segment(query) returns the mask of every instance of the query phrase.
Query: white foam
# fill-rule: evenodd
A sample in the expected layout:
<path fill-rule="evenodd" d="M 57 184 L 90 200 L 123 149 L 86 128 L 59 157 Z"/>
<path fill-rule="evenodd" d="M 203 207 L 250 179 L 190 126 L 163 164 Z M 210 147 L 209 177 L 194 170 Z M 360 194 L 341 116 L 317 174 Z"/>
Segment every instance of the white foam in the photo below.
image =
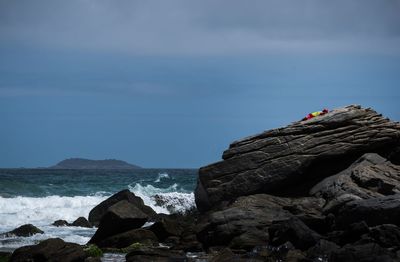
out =
<path fill-rule="evenodd" d="M 159 173 L 156 180 L 154 182 L 158 183 L 161 182 L 161 179 L 170 179 L 170 177 L 168 173 Z"/>
<path fill-rule="evenodd" d="M 146 205 L 150 206 L 155 212 L 169 214 L 169 210 L 167 209 L 167 205 L 161 206 L 156 205 L 154 197 L 156 195 L 162 196 L 163 200 L 168 200 L 167 203 L 174 205 L 177 212 L 183 212 L 193 207 L 194 205 L 194 194 L 192 193 L 176 192 L 178 186 L 176 183 L 171 186 L 167 188 L 158 188 L 151 185 L 142 186 L 141 184 L 137 183 L 132 187 L 131 185 L 128 186 L 130 191 L 134 193 L 137 196 L 141 197 Z"/>
<path fill-rule="evenodd" d="M 106 198 L 105 196 L 94 195 L 96 196 L 76 196 L 72 197 L 50 196 L 37 198 L 33 197 L 24 197 L 6 198 L 0 197 L 0 219 L 1 223 L 0 228 L 0 232 L 11 230 L 21 225 L 30 223 L 36 226 L 43 226 L 52 224 L 55 220 L 62 219 L 71 222 L 81 216 L 87 217 L 90 210 Z"/>

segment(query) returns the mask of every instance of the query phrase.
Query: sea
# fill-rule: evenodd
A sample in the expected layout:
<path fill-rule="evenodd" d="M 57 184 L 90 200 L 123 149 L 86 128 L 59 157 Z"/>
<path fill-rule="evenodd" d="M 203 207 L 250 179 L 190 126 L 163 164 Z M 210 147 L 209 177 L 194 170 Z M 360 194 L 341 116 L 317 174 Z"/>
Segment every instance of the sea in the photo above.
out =
<path fill-rule="evenodd" d="M 0 251 L 12 251 L 21 246 L 35 244 L 45 239 L 57 237 L 69 242 L 81 244 L 86 244 L 95 232 L 97 228 L 68 227 L 61 227 L 51 226 L 54 221 L 62 219 L 71 223 L 79 217 L 87 218 L 91 209 L 112 195 L 124 189 L 128 189 L 136 195 L 142 198 L 147 205 L 151 207 L 158 213 L 166 213 L 185 212 L 195 206 L 194 199 L 194 189 L 196 185 L 198 169 L 145 169 L 123 170 L 66 170 L 44 169 L 0 169 Z M 10 231 L 24 224 L 32 224 L 42 230 L 45 234 L 37 234 L 30 237 L 5 237 L 2 233 Z"/>

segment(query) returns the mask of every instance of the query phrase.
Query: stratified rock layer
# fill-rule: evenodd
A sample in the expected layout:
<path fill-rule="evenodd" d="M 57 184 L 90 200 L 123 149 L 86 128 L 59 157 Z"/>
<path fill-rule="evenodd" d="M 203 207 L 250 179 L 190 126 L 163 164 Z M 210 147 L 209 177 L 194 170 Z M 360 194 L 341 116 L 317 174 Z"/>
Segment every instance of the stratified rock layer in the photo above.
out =
<path fill-rule="evenodd" d="M 305 121 L 296 122 L 286 127 L 275 129 L 232 143 L 229 149 L 223 153 L 223 161 L 215 163 L 200 169 L 198 183 L 195 193 L 196 203 L 199 210 L 203 212 L 226 202 L 232 201 L 238 197 L 260 193 L 266 193 L 284 196 L 306 196 L 311 187 L 324 178 L 342 171 L 365 153 L 377 153 L 393 162 L 398 161 L 400 144 L 400 124 L 383 117 L 371 109 L 366 109 L 353 105 L 347 107 L 334 110 L 328 114 Z"/>

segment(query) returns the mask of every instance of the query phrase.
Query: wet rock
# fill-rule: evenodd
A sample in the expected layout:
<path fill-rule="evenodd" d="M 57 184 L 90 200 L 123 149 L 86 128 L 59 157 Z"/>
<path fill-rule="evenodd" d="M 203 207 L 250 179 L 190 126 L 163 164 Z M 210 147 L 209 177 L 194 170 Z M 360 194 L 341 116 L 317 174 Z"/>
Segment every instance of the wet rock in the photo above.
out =
<path fill-rule="evenodd" d="M 60 227 L 65 226 L 69 226 L 70 224 L 65 220 L 57 220 L 55 221 L 54 221 L 52 225 L 55 226 Z"/>
<path fill-rule="evenodd" d="M 5 233 L 6 236 L 12 236 L 27 237 L 31 236 L 35 234 L 43 234 L 44 232 L 31 224 L 25 224 L 9 232 Z"/>
<path fill-rule="evenodd" d="M 139 243 L 148 244 L 152 245 L 154 243 L 158 243 L 158 240 L 155 234 L 149 230 L 143 229 L 133 229 L 107 238 L 99 242 L 97 245 L 102 248 L 124 248 L 129 246 L 135 243 Z"/>
<path fill-rule="evenodd" d="M 28 261 L 35 262 L 40 262 L 44 261 L 55 262 L 61 261 L 66 262 L 74 262 L 85 261 L 86 255 L 83 249 L 80 245 L 72 243 L 65 242 L 58 238 L 45 240 L 36 245 L 30 246 L 26 246 L 16 249 L 13 253 L 10 259 L 11 262 L 24 262 Z"/>
<path fill-rule="evenodd" d="M 140 210 L 133 204 L 123 199 L 107 209 L 107 212 L 103 216 L 100 222 L 98 229 L 92 238 L 89 242 L 90 243 L 98 244 L 105 239 L 110 237 L 130 230 L 139 228 L 149 219 L 148 215 L 144 213 Z"/>
<path fill-rule="evenodd" d="M 349 106 L 344 108 L 337 109 L 327 114 L 306 121 L 296 122 L 286 127 L 275 129 L 232 143 L 229 149 L 224 152 L 223 161 L 203 167 L 199 171 L 198 183 L 195 192 L 195 198 L 198 209 L 203 212 L 216 207 L 225 201 L 229 202 L 241 196 L 262 193 L 273 194 L 283 196 L 306 196 L 311 188 L 319 181 L 326 177 L 336 174 L 346 168 L 365 153 L 377 153 L 383 156 L 395 159 L 398 155 L 397 151 L 400 144 L 400 124 L 389 120 L 370 109 L 365 109 L 358 106 Z M 389 191 L 384 184 L 379 190 Z"/>
<path fill-rule="evenodd" d="M 107 212 L 108 208 L 119 202 L 124 200 L 134 205 L 143 213 L 150 217 L 156 217 L 157 215 L 155 211 L 148 206 L 144 204 L 143 200 L 139 197 L 135 196 L 133 193 L 126 189 L 121 191 L 117 193 L 105 200 L 95 207 L 90 211 L 88 220 L 93 226 L 98 226 L 101 219 L 103 215 Z"/>
<path fill-rule="evenodd" d="M 287 220 L 277 222 L 270 226 L 268 230 L 271 243 L 276 246 L 281 245 L 289 241 L 298 249 L 305 250 L 315 245 L 321 237 L 320 235 L 309 228 L 301 221 L 298 219 L 293 217 Z"/>
<path fill-rule="evenodd" d="M 84 217 L 80 217 L 74 221 L 71 225 L 72 226 L 81 227 L 92 228 L 92 226 L 90 222 L 85 218 Z"/>
<path fill-rule="evenodd" d="M 187 260 L 184 252 L 180 251 L 172 250 L 157 248 L 139 248 L 139 249 L 132 251 L 126 255 L 126 262 L 134 262 L 138 261 L 147 262 L 172 262 L 170 261 L 179 262 L 184 262 Z"/>

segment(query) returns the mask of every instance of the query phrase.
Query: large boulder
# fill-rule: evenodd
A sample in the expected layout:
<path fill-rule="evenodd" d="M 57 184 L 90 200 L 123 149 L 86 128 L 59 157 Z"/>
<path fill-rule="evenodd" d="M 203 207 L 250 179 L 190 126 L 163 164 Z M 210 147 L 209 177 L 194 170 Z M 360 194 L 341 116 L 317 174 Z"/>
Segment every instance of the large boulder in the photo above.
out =
<path fill-rule="evenodd" d="M 75 262 L 84 261 L 87 256 L 84 251 L 82 247 L 78 244 L 65 242 L 58 238 L 53 239 L 48 239 L 39 243 L 39 244 L 31 246 L 26 246 L 16 249 L 13 253 L 10 259 L 10 262 L 24 262 L 28 261 L 35 262 L 40 262 L 44 261 L 53 262 L 63 261 L 68 262 Z"/>
<path fill-rule="evenodd" d="M 98 229 L 94 235 L 89 242 L 90 243 L 98 244 L 107 238 L 130 230 L 139 228 L 143 225 L 148 221 L 149 217 L 148 215 L 144 213 L 133 204 L 126 200 L 122 200 L 108 208 L 106 213 L 102 217 Z"/>
<path fill-rule="evenodd" d="M 374 198 L 358 200 L 354 200 L 346 203 L 337 211 L 336 218 L 336 223 L 338 227 L 344 227 L 347 225 L 364 220 L 370 227 L 383 224 L 391 224 L 400 225 L 400 194 L 386 196 Z"/>
<path fill-rule="evenodd" d="M 327 201 L 327 205 L 325 207 L 325 212 L 331 212 L 338 208 L 343 204 L 349 201 L 354 200 L 366 199 L 386 196 L 400 193 L 400 166 L 394 165 L 389 161 L 375 153 L 369 153 L 364 155 L 346 169 L 335 175 L 325 179 L 316 185 L 310 190 L 310 194 L 318 197 L 322 197 Z"/>
<path fill-rule="evenodd" d="M 273 196 L 265 194 L 259 194 L 239 198 L 234 202 L 221 210 L 215 211 L 211 211 L 203 215 L 198 224 L 197 233 L 198 239 L 202 242 L 205 247 L 222 245 L 237 248 L 239 247 L 249 249 L 258 245 L 265 245 L 269 238 L 268 231 L 268 227 L 272 225 L 274 221 L 280 221 L 289 219 L 295 216 L 301 219 L 312 217 L 319 217 L 322 211 L 322 207 L 325 202 L 324 200 L 310 197 L 300 198 L 286 198 Z"/>
<path fill-rule="evenodd" d="M 139 197 L 135 196 L 133 193 L 126 189 L 119 192 L 113 195 L 99 204 L 90 211 L 88 219 L 91 224 L 95 226 L 98 226 L 101 219 L 103 215 L 107 212 L 108 208 L 112 206 L 120 201 L 125 200 L 134 205 L 140 210 L 144 213 L 148 215 L 149 217 L 153 217 L 157 216 L 156 212 L 150 207 L 144 204 L 143 200 Z"/>
<path fill-rule="evenodd" d="M 324 178 L 338 173 L 346 168 L 365 153 L 377 153 L 390 160 L 397 161 L 399 157 L 400 139 L 400 123 L 393 122 L 372 110 L 353 105 L 334 110 L 327 114 L 305 121 L 299 121 L 285 127 L 272 130 L 232 143 L 229 149 L 223 153 L 223 161 L 203 167 L 199 171 L 198 183 L 195 192 L 195 198 L 198 209 L 203 212 L 219 205 L 225 201 L 229 202 L 240 196 L 250 195 L 260 193 L 266 193 L 284 196 L 306 196 L 313 185 Z"/>

